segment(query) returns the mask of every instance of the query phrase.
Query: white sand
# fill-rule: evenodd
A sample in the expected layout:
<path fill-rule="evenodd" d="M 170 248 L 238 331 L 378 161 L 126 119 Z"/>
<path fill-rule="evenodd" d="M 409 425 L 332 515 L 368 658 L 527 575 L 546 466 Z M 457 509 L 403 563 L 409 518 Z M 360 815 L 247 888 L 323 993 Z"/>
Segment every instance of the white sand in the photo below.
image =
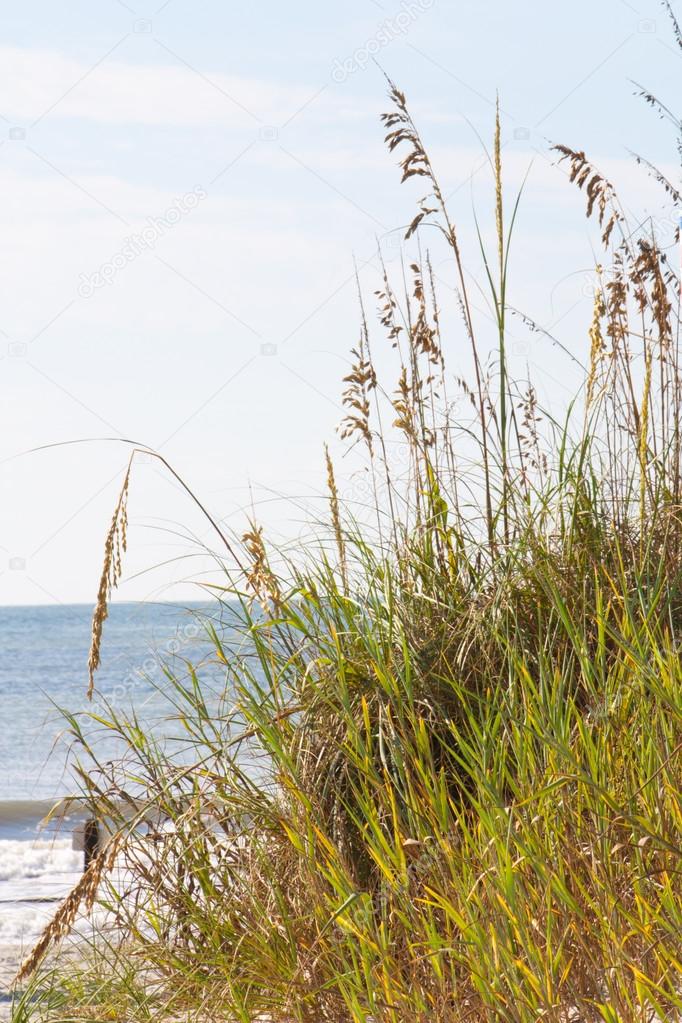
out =
<path fill-rule="evenodd" d="M 14 977 L 22 959 L 22 950 L 17 946 L 0 946 L 0 1020 L 8 1020 L 11 1006 L 11 996 L 9 992 L 9 985 Z"/>

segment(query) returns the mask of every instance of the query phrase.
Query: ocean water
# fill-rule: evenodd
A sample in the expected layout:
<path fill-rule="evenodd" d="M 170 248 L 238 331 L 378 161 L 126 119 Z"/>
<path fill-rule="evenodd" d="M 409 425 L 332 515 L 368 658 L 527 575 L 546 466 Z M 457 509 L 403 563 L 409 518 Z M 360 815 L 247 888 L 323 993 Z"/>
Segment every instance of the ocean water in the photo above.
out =
<path fill-rule="evenodd" d="M 92 611 L 89 605 L 0 608 L 0 831 L 0 945 L 30 945 L 82 871 L 83 853 L 73 849 L 73 831 L 80 819 L 77 808 L 68 817 L 45 828 L 40 823 L 58 798 L 78 792 L 60 708 L 76 714 L 86 711 L 87 668 Z M 168 703 L 160 697 L 153 683 L 162 679 L 162 662 L 171 663 L 178 674 L 183 673 L 182 658 L 205 665 L 201 670 L 210 674 L 210 648 L 197 613 L 217 616 L 213 605 L 192 605 L 113 603 L 104 630 L 101 667 L 97 677 L 97 688 L 114 707 L 124 710 L 134 704 L 143 724 L 163 738 L 179 726 L 169 719 Z M 114 757 L 117 750 L 90 729 L 99 753 Z"/>

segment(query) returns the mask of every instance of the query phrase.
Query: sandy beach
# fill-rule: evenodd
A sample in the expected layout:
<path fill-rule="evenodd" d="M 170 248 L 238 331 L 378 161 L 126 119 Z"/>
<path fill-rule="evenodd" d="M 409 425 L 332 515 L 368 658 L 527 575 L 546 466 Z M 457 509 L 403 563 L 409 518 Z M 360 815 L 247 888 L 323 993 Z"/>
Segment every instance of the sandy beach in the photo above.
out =
<path fill-rule="evenodd" d="M 0 946 L 0 1020 L 9 1019 L 11 1003 L 11 996 L 9 992 L 9 987 L 18 967 L 22 956 L 21 949 L 17 946 Z"/>

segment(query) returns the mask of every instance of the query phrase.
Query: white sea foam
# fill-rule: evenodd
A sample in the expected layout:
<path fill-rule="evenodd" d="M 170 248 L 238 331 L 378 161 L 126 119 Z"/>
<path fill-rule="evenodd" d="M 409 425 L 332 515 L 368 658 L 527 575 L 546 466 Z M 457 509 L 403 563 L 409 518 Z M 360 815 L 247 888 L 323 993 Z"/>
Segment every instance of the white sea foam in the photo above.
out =
<path fill-rule="evenodd" d="M 26 950 L 31 948 L 54 912 L 54 907 L 49 905 L 32 905 L 18 904 L 11 907 L 0 907 L 0 946 L 17 946 Z"/>
<path fill-rule="evenodd" d="M 78 872 L 82 867 L 82 853 L 73 851 L 71 840 L 37 841 L 0 840 L 0 883 L 43 878 L 48 879 L 50 875 Z"/>
<path fill-rule="evenodd" d="M 82 871 L 82 854 L 72 849 L 70 840 L 21 840 L 0 840 L 0 944 L 31 944 L 54 913 L 57 901 L 61 900 L 76 882 Z"/>

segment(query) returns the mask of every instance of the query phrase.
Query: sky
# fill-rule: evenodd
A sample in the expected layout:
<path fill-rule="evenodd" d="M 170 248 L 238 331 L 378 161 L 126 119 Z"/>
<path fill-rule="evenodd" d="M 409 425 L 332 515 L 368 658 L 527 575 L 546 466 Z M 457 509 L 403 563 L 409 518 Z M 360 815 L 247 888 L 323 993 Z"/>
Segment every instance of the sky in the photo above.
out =
<path fill-rule="evenodd" d="M 463 241 L 465 269 L 472 282 L 482 280 L 472 212 L 490 225 L 491 178 L 483 146 L 492 136 L 496 92 L 500 96 L 506 188 L 512 196 L 527 175 L 516 232 L 509 301 L 559 337 L 570 352 L 585 353 L 597 235 L 584 218 L 584 204 L 549 149 L 553 141 L 583 149 L 613 179 L 633 217 L 656 216 L 665 235 L 672 214 L 630 155 L 634 149 L 677 175 L 671 133 L 635 94 L 637 82 L 673 102 L 679 93 L 680 55 L 659 0 L 606 0 L 551 4 L 537 0 L 347 0 L 342 4 L 313 2 L 226 4 L 213 0 L 70 0 L 66 3 L 0 0 L 0 218 L 0 605 L 94 601 L 104 540 L 128 458 L 124 438 L 158 449 L 226 529 L 240 535 L 252 514 L 278 542 L 304 537 L 324 498 L 323 442 L 330 442 L 345 493 L 352 495 L 357 482 L 337 434 L 342 383 L 360 324 L 353 261 L 371 312 L 380 271 L 379 246 L 390 272 L 399 276 L 405 226 L 412 220 L 420 190 L 401 184 L 396 155 L 386 152 L 379 116 L 387 107 L 385 72 L 402 88 L 431 153 Z M 196 544 L 214 545 L 209 526 L 163 465 L 143 456 L 134 467 L 130 493 L 130 547 L 120 599 L 190 599 L 197 581 L 216 579 L 216 568 Z M 577 385 L 569 360 L 516 321 L 510 339 L 512 370 L 530 371 L 543 401 L 564 406 Z M 434 257 L 444 302 L 453 300 L 453 270 L 444 252 Z M 459 330 L 450 339 L 450 368 L 456 373 L 464 341 Z"/>

